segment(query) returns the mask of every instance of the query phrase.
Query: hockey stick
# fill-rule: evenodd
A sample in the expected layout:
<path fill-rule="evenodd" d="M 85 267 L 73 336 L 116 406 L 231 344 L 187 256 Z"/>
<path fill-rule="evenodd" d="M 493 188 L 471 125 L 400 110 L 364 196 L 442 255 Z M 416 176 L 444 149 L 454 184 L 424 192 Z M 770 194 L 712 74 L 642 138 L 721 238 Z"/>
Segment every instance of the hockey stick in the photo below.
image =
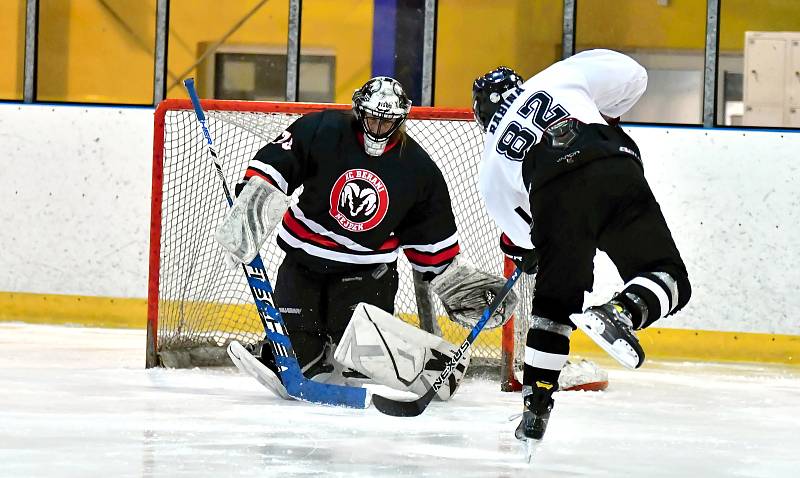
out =
<path fill-rule="evenodd" d="M 249 264 L 242 264 L 256 307 L 267 337 L 271 344 L 282 381 L 289 395 L 294 398 L 313 403 L 363 409 L 369 406 L 369 396 L 365 388 L 326 384 L 315 382 L 304 377 L 286 331 L 285 323 L 275 305 L 272 295 L 273 291 L 259 253 Z M 206 147 L 221 183 L 229 207 L 234 204 L 223 173 L 216 150 L 206 124 L 206 118 L 194 85 L 194 79 L 188 78 L 184 83 L 192 102 L 197 119 L 202 129 L 206 142 Z"/>
<path fill-rule="evenodd" d="M 472 329 L 469 334 L 427 392 L 418 399 L 411 401 L 403 401 L 395 400 L 376 394 L 372 396 L 372 402 L 379 411 L 388 415 L 400 417 L 410 417 L 417 416 L 423 413 L 435 395 L 456 368 L 463 356 L 470 347 L 484 327 L 487 322 L 511 290 L 521 274 L 521 270 L 517 268 L 511 275 L 503 287 L 483 313 L 480 319 Z"/>

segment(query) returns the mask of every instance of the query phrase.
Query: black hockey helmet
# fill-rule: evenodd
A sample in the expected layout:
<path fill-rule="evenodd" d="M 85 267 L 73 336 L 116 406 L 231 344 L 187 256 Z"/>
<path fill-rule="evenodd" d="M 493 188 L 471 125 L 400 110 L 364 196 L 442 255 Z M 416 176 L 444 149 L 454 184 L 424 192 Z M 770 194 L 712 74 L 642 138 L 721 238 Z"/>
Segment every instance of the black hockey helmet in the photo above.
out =
<path fill-rule="evenodd" d="M 411 102 L 398 81 L 389 77 L 379 76 L 369 80 L 360 88 L 354 91 L 352 102 L 353 113 L 358 121 L 364 134 L 364 144 L 366 152 L 374 157 L 382 154 L 389 139 L 404 123 L 411 109 Z"/>
<path fill-rule="evenodd" d="M 521 77 L 513 69 L 503 66 L 501 66 L 476 79 L 473 84 L 473 111 L 477 122 L 483 131 L 485 131 L 491 119 L 497 111 L 502 101 L 504 93 L 522 85 L 523 81 Z"/>

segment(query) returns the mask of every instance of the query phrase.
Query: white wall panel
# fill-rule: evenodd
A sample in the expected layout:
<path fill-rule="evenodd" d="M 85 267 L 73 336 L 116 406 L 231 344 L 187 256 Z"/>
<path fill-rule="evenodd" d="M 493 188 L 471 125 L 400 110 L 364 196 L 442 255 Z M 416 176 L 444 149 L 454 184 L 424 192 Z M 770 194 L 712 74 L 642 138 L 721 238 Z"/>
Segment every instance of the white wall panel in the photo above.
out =
<path fill-rule="evenodd" d="M 0 106 L 0 241 L 0 291 L 127 297 L 146 297 L 147 259 L 152 152 L 153 110 L 148 108 L 119 108 L 64 106 L 25 106 L 8 104 Z"/>
<path fill-rule="evenodd" d="M 800 219 L 800 133 L 635 127 L 626 129 L 641 147 L 647 179 L 660 203 L 688 269 L 693 288 L 692 300 L 685 311 L 658 323 L 665 327 L 772 333 L 800 334 L 800 322 L 796 313 L 800 308 Z M 605 255 L 599 256 L 595 290 L 588 300 L 593 303 L 605 300 L 622 283 Z"/>
<path fill-rule="evenodd" d="M 149 109 L 0 105 L 0 242 L 0 291 L 123 297 L 146 297 L 153 111 Z M 770 333 L 800 334 L 800 321 L 793 314 L 800 309 L 800 218 L 800 133 L 636 127 L 627 129 L 641 146 L 648 177 L 686 261 L 694 289 L 693 300 L 684 312 L 659 323 L 666 327 Z M 606 301 L 622 284 L 608 258 L 599 254 L 595 291 L 587 297 L 587 304 Z"/>

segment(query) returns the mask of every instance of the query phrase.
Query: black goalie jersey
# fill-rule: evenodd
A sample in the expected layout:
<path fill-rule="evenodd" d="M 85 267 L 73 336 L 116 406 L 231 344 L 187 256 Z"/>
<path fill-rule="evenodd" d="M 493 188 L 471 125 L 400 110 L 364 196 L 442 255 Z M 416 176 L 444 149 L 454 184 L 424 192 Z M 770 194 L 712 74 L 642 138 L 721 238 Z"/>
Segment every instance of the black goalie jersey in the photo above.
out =
<path fill-rule="evenodd" d="M 306 115 L 295 121 L 277 138 L 259 150 L 248 166 L 244 180 L 257 174 L 289 195 L 303 185 L 298 204 L 289 207 L 278 230 L 278 244 L 289 256 L 313 270 L 321 272 L 346 272 L 365 265 L 395 262 L 401 248 L 416 271 L 439 274 L 459 251 L 458 238 L 448 190 L 441 172 L 425 151 L 411 138 L 406 136 L 394 144 L 389 143 L 383 155 L 375 158 L 366 154 L 362 145 L 363 137 L 359 127 L 349 112 L 331 110 Z"/>

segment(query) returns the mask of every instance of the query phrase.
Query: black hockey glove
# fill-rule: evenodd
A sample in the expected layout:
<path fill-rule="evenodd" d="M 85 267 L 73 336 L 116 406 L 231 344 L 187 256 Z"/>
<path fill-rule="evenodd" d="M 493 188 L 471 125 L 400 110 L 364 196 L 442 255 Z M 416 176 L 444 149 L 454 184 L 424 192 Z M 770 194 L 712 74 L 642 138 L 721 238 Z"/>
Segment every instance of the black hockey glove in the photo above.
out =
<path fill-rule="evenodd" d="M 538 267 L 538 258 L 535 249 L 529 249 L 520 247 L 516 245 L 503 233 L 500 239 L 500 247 L 504 254 L 510 258 L 515 264 L 519 268 L 526 274 L 536 274 Z"/>

